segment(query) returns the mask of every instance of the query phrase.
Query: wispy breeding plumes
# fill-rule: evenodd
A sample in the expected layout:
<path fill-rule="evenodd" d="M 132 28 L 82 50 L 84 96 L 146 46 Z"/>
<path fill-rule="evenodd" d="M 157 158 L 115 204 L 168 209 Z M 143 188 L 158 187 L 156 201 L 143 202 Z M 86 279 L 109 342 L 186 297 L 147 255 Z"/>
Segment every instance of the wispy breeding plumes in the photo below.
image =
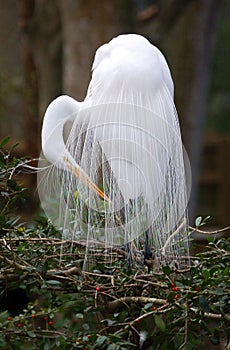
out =
<path fill-rule="evenodd" d="M 179 268 L 185 268 L 189 263 L 186 210 L 188 193 L 186 182 L 184 158 L 187 162 L 186 154 L 183 150 L 178 119 L 173 99 L 173 83 L 167 63 L 161 52 L 146 39 L 139 35 L 130 34 L 118 36 L 97 50 L 93 65 L 92 77 L 85 100 L 78 102 L 67 96 L 61 96 L 50 104 L 45 114 L 42 132 L 42 147 L 44 156 L 52 164 L 44 167 L 44 171 L 40 173 L 38 182 L 41 201 L 46 214 L 63 231 L 63 239 L 86 241 L 85 268 L 91 259 L 96 247 L 105 247 L 105 255 L 115 246 L 127 251 L 129 263 L 139 256 L 145 259 L 156 258 L 160 265 L 173 264 Z"/>

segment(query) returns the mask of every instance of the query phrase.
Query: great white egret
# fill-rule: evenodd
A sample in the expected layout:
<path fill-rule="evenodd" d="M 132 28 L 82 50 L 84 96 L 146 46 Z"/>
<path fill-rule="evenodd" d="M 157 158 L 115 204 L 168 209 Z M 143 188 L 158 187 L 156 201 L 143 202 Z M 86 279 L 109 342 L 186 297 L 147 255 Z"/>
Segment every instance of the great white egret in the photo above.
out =
<path fill-rule="evenodd" d="M 40 196 L 46 214 L 62 229 L 63 237 L 75 240 L 86 240 L 86 263 L 93 248 L 103 243 L 105 247 L 117 246 L 126 248 L 130 256 L 142 251 L 145 258 L 158 257 L 159 264 L 174 263 L 181 267 L 187 265 L 188 259 L 187 224 L 186 215 L 187 197 L 183 150 L 178 119 L 173 100 L 174 88 L 169 68 L 162 53 L 145 38 L 135 34 L 117 36 L 108 43 L 101 46 L 96 52 L 92 68 L 92 76 L 85 100 L 81 103 L 68 96 L 60 96 L 49 105 L 45 114 L 42 129 L 42 148 L 44 156 L 51 164 L 39 179 Z"/>

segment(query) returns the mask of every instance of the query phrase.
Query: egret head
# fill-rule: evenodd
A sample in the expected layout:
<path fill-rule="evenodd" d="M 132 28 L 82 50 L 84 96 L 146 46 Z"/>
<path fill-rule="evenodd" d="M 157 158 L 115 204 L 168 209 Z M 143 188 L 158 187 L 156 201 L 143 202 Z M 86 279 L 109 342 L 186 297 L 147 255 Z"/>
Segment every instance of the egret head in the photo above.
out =
<path fill-rule="evenodd" d="M 163 87 L 167 89 L 173 99 L 173 83 L 168 66 L 162 53 L 145 38 L 142 35 L 130 34 L 128 35 L 120 35 L 112 40 L 107 44 L 102 45 L 96 52 L 92 68 L 92 78 L 90 84 L 90 88 L 89 92 L 92 98 L 92 103 L 97 104 L 113 102 L 130 103 L 134 103 L 147 108 L 151 106 L 153 96 L 161 92 Z"/>

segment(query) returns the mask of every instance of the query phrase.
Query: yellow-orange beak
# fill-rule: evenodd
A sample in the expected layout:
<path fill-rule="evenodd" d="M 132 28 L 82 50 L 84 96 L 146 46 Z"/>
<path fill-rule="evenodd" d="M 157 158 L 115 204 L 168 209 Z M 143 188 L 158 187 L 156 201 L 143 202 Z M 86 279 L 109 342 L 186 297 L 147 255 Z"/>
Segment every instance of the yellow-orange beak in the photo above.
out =
<path fill-rule="evenodd" d="M 108 202 L 110 201 L 108 197 L 104 194 L 104 192 L 99 189 L 80 168 L 76 168 L 65 156 L 64 160 L 66 164 L 72 173 L 80 180 L 91 189 L 92 189 L 94 193 L 96 193 L 99 197 Z"/>

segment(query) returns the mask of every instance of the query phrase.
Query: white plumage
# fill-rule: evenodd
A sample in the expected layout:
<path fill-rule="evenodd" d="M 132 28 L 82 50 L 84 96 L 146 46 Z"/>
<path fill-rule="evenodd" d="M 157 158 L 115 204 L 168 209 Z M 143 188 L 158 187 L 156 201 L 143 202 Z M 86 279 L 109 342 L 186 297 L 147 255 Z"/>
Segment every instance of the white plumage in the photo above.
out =
<path fill-rule="evenodd" d="M 85 100 L 80 103 L 67 96 L 60 96 L 50 104 L 45 114 L 42 131 L 42 149 L 45 157 L 52 165 L 46 169 L 46 174 L 39 178 L 40 188 L 40 195 L 45 211 L 50 218 L 62 228 L 64 235 L 74 239 L 86 240 L 88 248 L 102 242 L 106 245 L 131 245 L 140 250 L 149 258 L 150 248 L 163 264 L 176 261 L 179 266 L 185 265 L 184 256 L 188 255 L 186 232 L 186 212 L 187 198 L 182 145 L 179 124 L 173 100 L 173 83 L 167 63 L 160 51 L 141 35 L 130 34 L 118 36 L 97 50 L 92 69 L 92 77 Z M 148 246 L 142 244 L 143 239 Z"/>

